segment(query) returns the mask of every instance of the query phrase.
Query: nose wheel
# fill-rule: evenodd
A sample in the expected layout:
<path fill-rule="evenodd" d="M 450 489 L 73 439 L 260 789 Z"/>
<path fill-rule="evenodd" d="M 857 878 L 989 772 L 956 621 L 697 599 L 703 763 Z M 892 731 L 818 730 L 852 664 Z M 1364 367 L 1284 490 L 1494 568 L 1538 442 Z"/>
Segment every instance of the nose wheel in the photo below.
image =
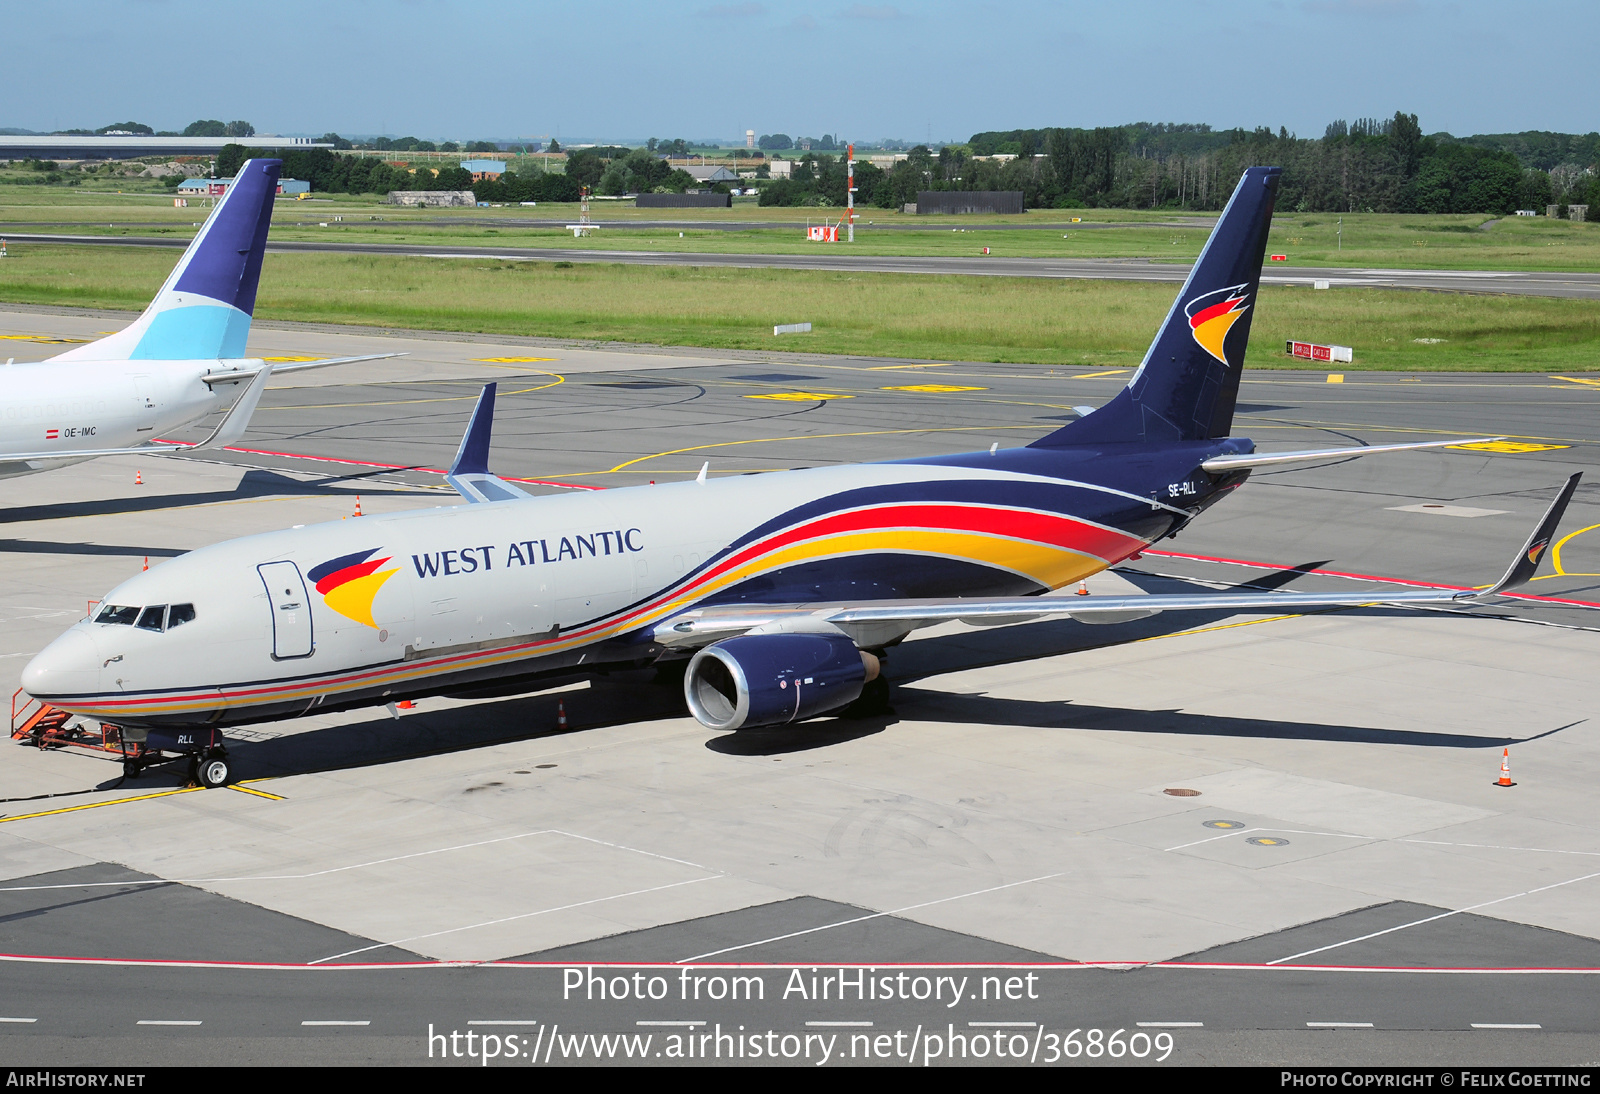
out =
<path fill-rule="evenodd" d="M 225 751 L 221 749 L 213 749 L 197 759 L 195 773 L 196 781 L 206 788 L 216 788 L 226 784 L 231 772 Z"/>

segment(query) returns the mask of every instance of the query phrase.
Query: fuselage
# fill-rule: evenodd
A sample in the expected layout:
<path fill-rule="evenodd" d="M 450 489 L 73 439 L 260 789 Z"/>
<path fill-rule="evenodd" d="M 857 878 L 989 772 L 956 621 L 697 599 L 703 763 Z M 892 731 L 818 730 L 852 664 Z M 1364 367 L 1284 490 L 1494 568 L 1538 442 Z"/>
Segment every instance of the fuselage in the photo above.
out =
<path fill-rule="evenodd" d="M 246 537 L 193 551 L 126 582 L 29 664 L 22 677 L 28 693 L 65 709 L 122 725 L 236 724 L 441 693 L 459 694 L 655 661 L 665 652 L 651 634 L 663 621 L 707 604 L 843 603 L 922 597 L 1029 595 L 1068 585 L 1122 560 L 1181 524 L 1244 479 L 1205 475 L 1199 461 L 1249 444 L 1227 440 L 1159 447 L 1110 445 L 1087 449 L 1020 449 L 569 494 L 369 516 Z"/>
<path fill-rule="evenodd" d="M 66 465 L 77 460 L 21 458 L 27 455 L 127 448 L 149 442 L 229 404 L 239 390 L 234 383 L 207 384 L 201 377 L 231 370 L 228 363 L 217 361 L 126 360 L 122 361 L 49 361 L 0 367 L 0 478 L 13 477 Z"/>

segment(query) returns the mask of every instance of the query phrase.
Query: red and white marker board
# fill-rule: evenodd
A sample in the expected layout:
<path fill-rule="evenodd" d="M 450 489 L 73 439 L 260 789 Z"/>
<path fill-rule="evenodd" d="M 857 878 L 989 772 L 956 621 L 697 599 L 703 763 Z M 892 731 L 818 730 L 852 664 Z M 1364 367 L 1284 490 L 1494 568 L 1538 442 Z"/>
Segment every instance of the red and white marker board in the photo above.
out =
<path fill-rule="evenodd" d="M 1286 340 L 1286 353 L 1296 357 L 1316 361 L 1339 362 L 1353 362 L 1353 348 L 1343 346 L 1318 344 Z"/>

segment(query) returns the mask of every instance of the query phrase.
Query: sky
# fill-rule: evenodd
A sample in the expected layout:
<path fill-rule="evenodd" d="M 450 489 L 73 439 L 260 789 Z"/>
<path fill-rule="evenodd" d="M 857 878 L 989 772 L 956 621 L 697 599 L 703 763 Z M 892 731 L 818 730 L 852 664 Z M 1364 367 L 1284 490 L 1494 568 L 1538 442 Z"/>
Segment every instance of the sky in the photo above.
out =
<path fill-rule="evenodd" d="M 1320 136 L 1329 120 L 1416 113 L 1425 132 L 1490 133 L 1536 129 L 1584 133 L 1600 128 L 1593 45 L 1600 40 L 1600 4 L 1590 0 L 1183 0 L 819 3 L 785 0 L 526 2 L 507 0 L 282 0 L 252 6 L 152 0 L 56 0 L 7 8 L 0 125 L 44 131 L 135 121 L 174 131 L 199 118 L 250 120 L 260 133 L 416 136 L 434 141 L 559 136 L 565 143 L 670 138 L 740 140 L 745 131 L 858 140 L 959 141 L 984 130 L 1165 121 L 1287 129 L 1303 137 Z"/>

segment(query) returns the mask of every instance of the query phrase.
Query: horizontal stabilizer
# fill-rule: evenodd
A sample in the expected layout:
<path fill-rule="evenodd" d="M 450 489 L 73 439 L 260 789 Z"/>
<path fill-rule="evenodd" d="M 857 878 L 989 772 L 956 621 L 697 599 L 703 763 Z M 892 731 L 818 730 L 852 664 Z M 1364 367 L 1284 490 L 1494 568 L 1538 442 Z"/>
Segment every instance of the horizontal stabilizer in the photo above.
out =
<path fill-rule="evenodd" d="M 300 362 L 272 362 L 273 374 L 280 375 L 287 373 L 339 365 L 406 356 L 403 352 L 329 358 Z M 258 359 L 248 360 L 234 368 L 224 367 L 201 377 L 202 381 L 210 385 L 235 382 L 258 373 L 264 362 Z"/>
<path fill-rule="evenodd" d="M 1500 437 L 1487 437 L 1375 446 L 1349 447 L 1315 450 L 1218 456 L 1203 462 L 1200 467 L 1208 473 L 1217 474 L 1239 470 L 1329 459 L 1338 459 L 1420 449 L 1487 443 L 1504 439 Z"/>
<path fill-rule="evenodd" d="M 489 503 L 531 497 L 525 491 L 491 473 L 488 467 L 497 384 L 491 382 L 484 385 L 446 481 L 469 503 Z"/>

